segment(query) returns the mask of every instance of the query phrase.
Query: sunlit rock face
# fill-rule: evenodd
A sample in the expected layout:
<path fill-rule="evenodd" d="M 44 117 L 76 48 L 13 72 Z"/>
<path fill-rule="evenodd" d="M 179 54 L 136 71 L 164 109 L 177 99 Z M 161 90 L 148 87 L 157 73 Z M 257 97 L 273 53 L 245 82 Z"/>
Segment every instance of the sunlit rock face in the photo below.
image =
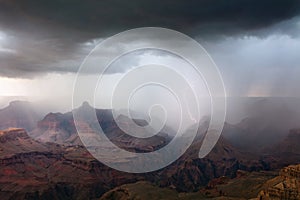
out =
<path fill-rule="evenodd" d="M 293 165 L 284 168 L 280 171 L 279 176 L 275 177 L 275 178 L 268 181 L 264 184 L 268 187 L 260 192 L 258 198 L 258 199 L 265 200 L 277 200 L 281 199 L 296 200 L 300 199 L 300 165 Z"/>

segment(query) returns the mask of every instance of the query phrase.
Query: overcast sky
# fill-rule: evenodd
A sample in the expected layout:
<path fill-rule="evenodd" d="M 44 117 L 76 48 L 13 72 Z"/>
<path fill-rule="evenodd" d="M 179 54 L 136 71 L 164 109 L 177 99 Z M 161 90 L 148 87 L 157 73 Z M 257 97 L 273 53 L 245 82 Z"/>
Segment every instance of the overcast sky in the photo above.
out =
<path fill-rule="evenodd" d="M 134 0 L 130 1 L 118 0 L 91 0 L 87 1 L 73 0 L 0 0 L 0 96 L 34 96 L 61 104 L 68 110 L 70 105 L 73 84 L 76 72 L 84 58 L 95 45 L 112 35 L 133 28 L 148 26 L 155 26 L 169 28 L 179 31 L 195 39 L 203 45 L 219 67 L 223 78 L 228 96 L 299 96 L 300 75 L 300 0 L 193 0 L 189 1 L 179 0 Z M 117 80 L 120 75 L 126 71 L 123 65 L 134 65 L 145 59 L 156 59 L 154 54 L 149 55 L 145 54 L 139 60 L 125 59 L 106 75 L 106 81 Z M 164 55 L 155 55 L 159 57 Z"/>

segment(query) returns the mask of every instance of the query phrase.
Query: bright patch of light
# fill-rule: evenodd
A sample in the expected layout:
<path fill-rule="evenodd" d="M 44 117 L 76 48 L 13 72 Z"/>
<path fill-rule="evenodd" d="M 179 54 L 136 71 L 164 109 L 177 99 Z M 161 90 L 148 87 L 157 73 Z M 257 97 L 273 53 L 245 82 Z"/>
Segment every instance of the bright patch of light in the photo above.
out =
<path fill-rule="evenodd" d="M 28 94 L 28 90 L 31 89 L 27 87 L 31 84 L 30 81 L 30 80 L 21 79 L 17 79 L 11 78 L 0 77 L 0 96 L 27 96 Z"/>
<path fill-rule="evenodd" d="M 9 44 L 7 35 L 4 32 L 0 31 L 0 54 L 1 52 L 4 53 L 10 53 L 12 54 L 17 52 L 13 49 L 7 47 L 8 43 Z"/>
<path fill-rule="evenodd" d="M 88 42 L 83 43 L 83 46 L 90 47 L 94 47 L 104 40 L 105 39 L 99 38 L 95 38 L 97 39 L 93 39 L 86 41 Z"/>
<path fill-rule="evenodd" d="M 1 41 L 5 40 L 6 36 L 6 34 L 4 34 L 4 33 L 0 31 L 0 41 Z"/>

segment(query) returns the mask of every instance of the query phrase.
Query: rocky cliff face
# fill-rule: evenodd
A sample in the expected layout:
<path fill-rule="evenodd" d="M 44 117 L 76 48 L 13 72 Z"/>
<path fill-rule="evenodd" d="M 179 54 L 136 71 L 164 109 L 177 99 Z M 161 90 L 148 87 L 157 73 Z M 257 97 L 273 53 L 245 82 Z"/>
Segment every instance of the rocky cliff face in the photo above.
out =
<path fill-rule="evenodd" d="M 11 128 L 1 131 L 0 129 L 0 141 L 1 143 L 5 143 L 9 141 L 18 139 L 19 138 L 24 138 L 28 137 L 28 136 L 25 130 L 20 128 Z"/>
<path fill-rule="evenodd" d="M 268 181 L 265 184 L 266 189 L 262 190 L 259 194 L 258 199 L 263 200 L 279 200 L 283 199 L 290 200 L 299 200 L 300 198 L 300 165 L 294 165 L 283 168 L 280 172 L 279 176 L 275 177 L 275 178 Z"/>
<path fill-rule="evenodd" d="M 112 187 L 127 183 L 134 182 L 142 178 L 142 176 L 119 172 L 105 166 L 92 158 L 90 154 L 84 148 L 79 146 L 67 147 L 52 143 L 42 143 L 29 137 L 23 129 L 10 129 L 0 132 L 0 192 L 1 200 L 12 199 L 87 199 L 99 197 L 103 193 Z"/>
<path fill-rule="evenodd" d="M 138 152 L 149 152 L 157 149 L 167 144 L 170 140 L 168 134 L 162 132 L 155 136 L 149 138 L 143 139 L 133 137 L 125 133 L 119 127 L 113 117 L 111 110 L 95 109 L 97 121 L 93 121 L 88 123 L 86 119 L 81 121 L 77 121 L 77 126 L 81 127 L 80 129 L 85 131 L 85 133 L 91 135 L 93 138 L 93 134 L 97 134 L 97 127 L 93 124 L 100 124 L 103 131 L 110 140 L 116 145 L 129 151 Z M 40 141 L 45 142 L 52 142 L 60 144 L 73 145 L 82 145 L 75 126 L 72 112 L 61 114 L 63 113 L 50 113 L 44 117 L 44 119 L 38 122 L 37 128 L 30 132 L 30 136 Z M 74 111 L 83 118 L 88 117 L 87 111 L 94 110 L 91 106 L 85 103 L 83 105 Z M 131 130 L 129 121 L 132 121 L 126 116 L 119 116 L 116 120 L 121 123 L 125 126 L 130 127 L 127 129 Z M 134 121 L 140 124 L 145 125 L 148 123 L 144 120 L 136 119 Z"/>
<path fill-rule="evenodd" d="M 38 152 L 43 152 L 52 150 L 53 149 L 49 149 L 47 145 L 37 141 L 31 139 L 28 135 L 24 129 L 16 128 L 12 128 L 2 131 L 0 131 L 0 158 L 6 158 L 15 155 L 19 153 Z"/>
<path fill-rule="evenodd" d="M 72 114 L 73 113 L 68 113 L 64 114 L 60 113 L 48 113 L 42 120 L 37 123 L 37 128 L 35 128 L 31 133 L 30 131 L 30 136 L 38 140 L 40 140 L 44 142 L 52 142 L 56 143 L 61 144 L 67 143 L 67 140 L 73 136 L 76 135 L 76 130 L 73 119 Z"/>

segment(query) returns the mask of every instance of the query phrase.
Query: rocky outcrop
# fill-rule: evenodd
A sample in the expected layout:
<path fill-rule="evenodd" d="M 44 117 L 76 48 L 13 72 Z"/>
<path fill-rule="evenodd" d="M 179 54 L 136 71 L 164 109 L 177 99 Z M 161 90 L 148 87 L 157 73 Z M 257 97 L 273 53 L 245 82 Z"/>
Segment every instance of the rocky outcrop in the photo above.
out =
<path fill-rule="evenodd" d="M 28 137 L 28 136 L 25 130 L 20 128 L 11 128 L 1 131 L 0 132 L 0 142 L 3 143 L 7 142 L 8 141 L 15 140 L 19 138 L 24 138 Z"/>
<path fill-rule="evenodd" d="M 300 165 L 293 165 L 284 168 L 280 171 L 279 176 L 275 177 L 275 178 L 268 181 L 265 184 L 266 189 L 262 190 L 258 195 L 258 199 L 263 200 L 299 200 L 300 198 Z"/>
<path fill-rule="evenodd" d="M 60 144 L 65 144 L 68 139 L 74 135 L 77 135 L 76 130 L 73 119 L 72 113 L 68 113 L 64 114 L 60 113 L 48 113 L 42 120 L 37 123 L 37 128 L 35 128 L 31 133 L 30 131 L 30 136 L 38 140 L 45 142 L 52 142 Z M 79 144 L 81 143 L 76 143 Z"/>
<path fill-rule="evenodd" d="M 131 136 L 125 133 L 119 127 L 116 121 L 127 127 L 128 130 L 132 130 L 131 123 L 132 120 L 126 116 L 121 115 L 114 119 L 112 112 L 112 110 L 104 109 L 95 109 L 87 103 L 83 103 L 82 106 L 74 110 L 79 119 L 84 118 L 83 120 L 77 120 L 76 125 L 79 126 L 81 131 L 84 130 L 87 136 L 93 137 L 93 135 L 97 135 L 97 126 L 99 123 L 103 131 L 110 140 L 112 142 L 116 145 L 129 151 L 136 152 L 150 152 L 158 149 L 167 144 L 170 140 L 169 136 L 165 132 L 161 132 L 152 137 L 146 138 L 139 138 Z M 52 142 L 60 144 L 73 145 L 82 145 L 75 126 L 72 112 L 68 112 L 66 113 L 50 113 L 44 117 L 44 119 L 38 122 L 37 128 L 30 132 L 30 136 L 42 142 Z M 89 113 L 91 110 L 96 112 L 97 117 L 96 121 L 88 121 L 89 117 Z M 138 119 L 133 119 L 134 122 L 143 126 L 147 124 L 146 120 Z M 91 138 L 92 141 L 95 138 Z"/>

